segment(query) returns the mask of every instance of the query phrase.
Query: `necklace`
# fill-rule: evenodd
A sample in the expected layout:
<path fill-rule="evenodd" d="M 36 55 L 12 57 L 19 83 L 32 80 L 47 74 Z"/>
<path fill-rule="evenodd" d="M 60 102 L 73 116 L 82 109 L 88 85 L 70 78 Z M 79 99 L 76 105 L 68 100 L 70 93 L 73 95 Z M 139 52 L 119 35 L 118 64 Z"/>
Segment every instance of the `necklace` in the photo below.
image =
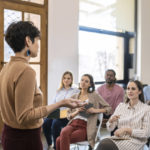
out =
<path fill-rule="evenodd" d="M 88 99 L 88 94 L 83 94 L 81 95 L 80 93 L 79 98 L 79 99 L 84 101 L 84 100 Z"/>

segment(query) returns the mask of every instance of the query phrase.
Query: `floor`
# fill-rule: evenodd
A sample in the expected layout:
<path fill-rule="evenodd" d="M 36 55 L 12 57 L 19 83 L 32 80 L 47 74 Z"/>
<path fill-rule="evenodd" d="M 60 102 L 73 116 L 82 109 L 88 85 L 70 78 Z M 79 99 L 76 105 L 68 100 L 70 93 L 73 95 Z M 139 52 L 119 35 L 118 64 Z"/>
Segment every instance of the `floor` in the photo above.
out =
<path fill-rule="evenodd" d="M 106 129 L 107 128 L 101 128 L 101 136 L 102 138 L 101 139 L 105 138 L 111 135 L 109 133 Z M 43 145 L 43 150 L 47 150 L 47 145 L 46 140 L 42 132 L 41 137 Z M 85 149 L 85 148 L 81 146 L 80 145 L 79 150 L 88 150 L 88 148 Z M 149 150 L 147 146 L 146 147 L 145 145 L 144 150 Z M 0 150 L 3 150 L 1 144 L 0 145 Z"/>

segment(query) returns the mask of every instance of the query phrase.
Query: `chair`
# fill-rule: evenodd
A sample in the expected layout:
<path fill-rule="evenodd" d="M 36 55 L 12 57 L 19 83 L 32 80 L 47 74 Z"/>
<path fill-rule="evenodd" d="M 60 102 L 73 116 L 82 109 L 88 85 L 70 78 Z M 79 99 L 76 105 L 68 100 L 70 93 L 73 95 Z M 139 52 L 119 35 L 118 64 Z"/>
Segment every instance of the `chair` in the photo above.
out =
<path fill-rule="evenodd" d="M 87 141 L 81 141 L 83 142 L 79 142 L 71 144 L 70 145 L 70 150 L 77 150 L 75 149 L 79 150 L 79 146 L 84 146 L 84 149 L 87 150 L 85 149 L 89 146 L 89 142 Z M 98 119 L 100 123 L 99 124 L 97 128 L 97 131 L 95 139 L 95 143 L 98 143 L 96 142 L 100 141 L 101 135 L 100 136 L 100 131 L 102 123 L 103 117 L 103 113 L 101 113 L 98 115 Z M 96 149 L 96 145 L 98 144 L 95 144 L 94 149 Z"/>

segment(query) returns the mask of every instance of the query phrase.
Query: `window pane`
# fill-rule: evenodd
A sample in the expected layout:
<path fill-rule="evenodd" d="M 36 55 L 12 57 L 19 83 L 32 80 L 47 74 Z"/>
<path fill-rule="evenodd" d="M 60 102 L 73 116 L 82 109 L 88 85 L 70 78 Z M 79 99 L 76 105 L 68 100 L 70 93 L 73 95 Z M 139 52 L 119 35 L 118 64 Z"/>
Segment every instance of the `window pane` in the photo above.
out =
<path fill-rule="evenodd" d="M 40 87 L 40 65 L 29 65 L 35 70 L 36 74 L 36 78 L 38 87 Z"/>
<path fill-rule="evenodd" d="M 79 80 L 83 74 L 88 73 L 92 74 L 94 78 L 95 81 L 104 81 L 104 76 L 105 70 L 109 69 L 113 69 L 116 71 L 117 77 L 118 80 L 122 80 L 124 78 L 123 74 L 124 75 L 124 50 L 123 48 L 124 42 L 123 38 L 109 35 L 100 34 L 87 32 L 83 31 L 79 31 Z"/>
<path fill-rule="evenodd" d="M 14 56 L 15 55 L 13 51 L 9 46 L 5 40 L 4 41 L 4 62 L 8 62 L 10 60 L 10 56 Z"/>
<path fill-rule="evenodd" d="M 38 26 L 39 31 L 41 28 L 41 16 L 36 14 L 30 13 L 25 12 L 24 15 L 24 20 L 27 21 L 32 21 L 37 28 Z"/>
<path fill-rule="evenodd" d="M 36 14 L 30 13 L 26 13 L 25 11 L 24 16 L 24 20 L 27 21 L 32 21 L 37 28 L 38 26 L 39 31 L 41 28 L 41 16 Z M 39 39 L 39 49 L 38 56 L 34 58 L 32 58 L 31 57 L 30 62 L 40 62 L 40 54 L 41 50 L 40 45 L 41 45 L 41 41 Z"/>
<path fill-rule="evenodd" d="M 40 4 L 44 4 L 44 0 L 21 0 L 23 1 L 32 2 L 33 3 Z"/>
<path fill-rule="evenodd" d="M 15 21 L 21 21 L 22 19 L 22 12 L 13 10 L 5 9 L 4 10 L 4 34 L 6 30 L 11 23 Z"/>
<path fill-rule="evenodd" d="M 120 31 L 124 30 L 132 32 L 134 32 L 134 7 L 135 0 L 80 0 L 80 6 L 79 23 L 80 25 L 85 26 L 103 29 L 107 30 Z"/>

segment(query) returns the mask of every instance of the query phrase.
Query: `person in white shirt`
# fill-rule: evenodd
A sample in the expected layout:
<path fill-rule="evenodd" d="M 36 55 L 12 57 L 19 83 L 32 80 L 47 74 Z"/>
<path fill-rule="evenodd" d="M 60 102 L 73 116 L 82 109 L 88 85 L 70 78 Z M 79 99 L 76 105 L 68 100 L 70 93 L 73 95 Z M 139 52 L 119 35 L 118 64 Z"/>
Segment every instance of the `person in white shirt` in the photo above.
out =
<path fill-rule="evenodd" d="M 107 129 L 111 131 L 118 125 L 118 129 L 115 131 L 114 136 L 105 139 L 101 141 L 97 148 L 97 150 L 143 150 L 144 145 L 145 145 L 150 134 L 150 106 L 144 104 L 143 86 L 142 85 L 139 81 L 135 80 L 136 81 L 129 81 L 128 85 L 127 86 L 127 99 L 125 103 L 120 103 L 116 109 L 114 113 L 108 121 L 107 124 Z"/>
<path fill-rule="evenodd" d="M 56 138 L 60 135 L 61 129 L 67 125 L 68 121 L 68 119 L 66 118 L 60 119 L 62 118 L 54 119 L 50 118 L 46 118 L 44 121 L 43 128 L 44 135 L 45 135 L 48 146 L 48 150 L 51 149 L 52 149 L 52 140 L 54 143 L 54 149 L 56 149 Z M 56 94 L 51 103 L 52 104 L 54 104 L 62 100 L 63 99 L 69 98 L 73 95 L 79 92 L 79 89 L 75 88 L 72 87 L 73 80 L 73 76 L 71 72 L 69 71 L 65 71 L 62 76 L 60 88 L 57 90 Z M 60 110 L 66 109 L 65 107 L 61 107 Z M 53 141 L 52 139 L 53 136 Z"/>

